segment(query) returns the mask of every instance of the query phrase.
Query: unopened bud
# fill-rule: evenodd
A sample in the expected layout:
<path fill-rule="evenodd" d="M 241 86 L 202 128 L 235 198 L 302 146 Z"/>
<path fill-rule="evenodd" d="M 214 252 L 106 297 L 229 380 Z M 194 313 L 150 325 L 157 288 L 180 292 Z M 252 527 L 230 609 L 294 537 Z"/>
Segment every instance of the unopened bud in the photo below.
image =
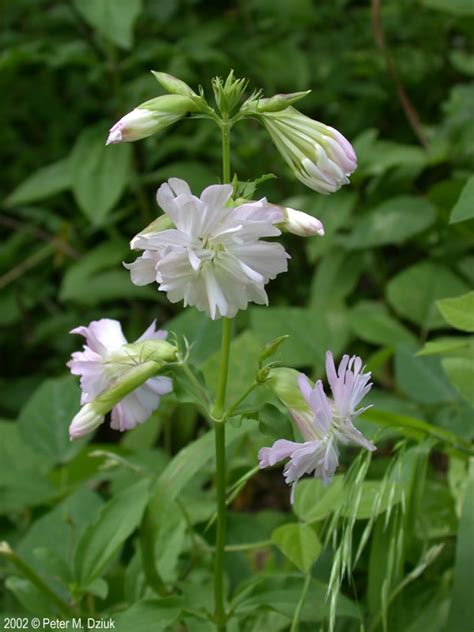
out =
<path fill-rule="evenodd" d="M 190 86 L 183 81 L 167 73 L 154 71 L 151 71 L 154 76 L 160 84 L 168 93 L 173 94 L 189 97 L 197 96 Z"/>
<path fill-rule="evenodd" d="M 324 236 L 324 228 L 320 220 L 304 212 L 289 208 L 284 208 L 285 221 L 279 226 L 284 230 L 290 233 L 303 237 L 315 235 Z"/>
<path fill-rule="evenodd" d="M 190 97 L 175 95 L 164 95 L 145 102 L 121 118 L 110 130 L 106 145 L 124 142 L 132 142 L 149 136 L 176 122 L 187 114 L 198 109 L 196 103 Z"/>
<path fill-rule="evenodd" d="M 241 109 L 253 109 L 257 112 L 261 113 L 272 112 L 278 112 L 284 110 L 294 103 L 303 98 L 312 91 L 309 90 L 300 92 L 285 94 L 277 94 L 269 98 L 261 98 L 249 103 L 247 108 L 245 103 Z"/>
<path fill-rule="evenodd" d="M 268 383 L 282 403 L 289 409 L 304 413 L 311 411 L 302 394 L 298 384 L 298 378 L 299 372 L 294 369 L 286 368 L 276 368 L 271 370 Z"/>
<path fill-rule="evenodd" d="M 102 412 L 102 407 L 94 402 L 84 404 L 72 420 L 72 421 L 69 427 L 69 435 L 71 440 L 84 436 L 97 428 L 103 423 L 105 414 L 109 411 Z"/>
<path fill-rule="evenodd" d="M 284 335 L 276 338 L 267 343 L 259 355 L 259 363 L 261 364 L 276 353 L 280 346 L 289 336 L 288 335 Z"/>

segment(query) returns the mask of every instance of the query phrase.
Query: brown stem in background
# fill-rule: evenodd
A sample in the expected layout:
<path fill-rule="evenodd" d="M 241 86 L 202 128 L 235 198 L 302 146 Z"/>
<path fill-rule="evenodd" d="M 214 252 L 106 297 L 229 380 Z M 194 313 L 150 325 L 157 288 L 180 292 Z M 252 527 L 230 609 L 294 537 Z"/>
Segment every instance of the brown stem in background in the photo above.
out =
<path fill-rule="evenodd" d="M 385 35 L 381 20 L 380 10 L 381 0 L 371 0 L 371 5 L 372 23 L 375 41 L 383 57 L 389 73 L 395 86 L 398 98 L 404 111 L 406 117 L 413 131 L 417 137 L 421 145 L 427 150 L 429 146 L 426 137 L 423 131 L 420 119 L 417 111 L 411 101 L 406 92 L 395 64 L 387 49 L 385 42 Z"/>

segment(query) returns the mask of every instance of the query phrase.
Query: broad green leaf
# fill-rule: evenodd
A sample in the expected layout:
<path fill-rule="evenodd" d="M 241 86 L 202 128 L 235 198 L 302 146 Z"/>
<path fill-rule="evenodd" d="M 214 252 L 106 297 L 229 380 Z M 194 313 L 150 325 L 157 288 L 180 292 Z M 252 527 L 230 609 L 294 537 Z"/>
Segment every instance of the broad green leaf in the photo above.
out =
<path fill-rule="evenodd" d="M 388 283 L 386 292 L 387 298 L 391 306 L 398 314 L 425 329 L 434 329 L 446 327 L 445 321 L 436 309 L 435 301 L 464 293 L 469 289 L 466 284 L 449 269 L 439 264 L 429 261 L 423 261 L 403 270 Z"/>
<path fill-rule="evenodd" d="M 374 344 L 391 346 L 400 343 L 411 343 L 415 342 L 415 338 L 413 334 L 387 312 L 389 311 L 382 304 L 371 301 L 361 301 L 352 308 L 349 315 L 349 323 L 355 334 L 364 341 Z"/>
<path fill-rule="evenodd" d="M 472 573 L 474 566 L 474 548 L 472 544 L 472 538 L 474 531 L 474 473 L 472 467 L 465 492 L 462 514 L 460 520 L 456 548 L 456 559 L 455 563 L 451 605 L 446 629 L 453 632 L 463 632 L 471 627 L 474 620 L 474 601 L 472 597 Z"/>
<path fill-rule="evenodd" d="M 471 358 L 451 357 L 443 358 L 441 361 L 442 366 L 451 383 L 460 394 L 474 407 L 474 354 L 471 352 Z"/>
<path fill-rule="evenodd" d="M 468 220 L 474 218 L 474 176 L 471 176 L 464 187 L 458 200 L 452 210 L 450 220 L 451 224 Z M 474 7 L 470 0 L 466 0 L 466 5 L 469 3 L 472 9 L 472 15 L 474 15 Z M 455 0 L 450 0 L 450 2 L 455 2 Z"/>
<path fill-rule="evenodd" d="M 177 597 L 168 597 L 163 599 L 147 599 L 139 601 L 126 610 L 114 615 L 113 619 L 115 624 L 114 629 L 120 632 L 151 632 L 159 632 L 167 630 L 176 622 L 179 617 L 184 604 L 181 598 Z"/>
<path fill-rule="evenodd" d="M 344 479 L 343 475 L 336 475 L 329 485 L 324 485 L 320 479 L 308 478 L 299 482 L 295 491 L 295 500 L 293 508 L 296 515 L 302 520 L 309 523 L 316 522 L 325 518 L 333 512 L 342 502 L 344 495 L 343 487 Z"/>
<path fill-rule="evenodd" d="M 124 49 L 131 49 L 133 42 L 133 29 L 135 22 L 141 11 L 142 7 L 142 0 L 74 0 L 74 4 L 78 10 L 88 23 L 113 42 Z"/>
<path fill-rule="evenodd" d="M 422 0 L 422 2 L 427 8 L 436 9 L 458 16 L 470 16 L 474 15 L 474 7 L 471 0 Z"/>
<path fill-rule="evenodd" d="M 19 431 L 18 424 L 6 421 L 0 421 L 0 513 L 2 514 L 20 510 L 26 507 L 33 507 L 41 504 L 55 495 L 56 491 L 53 485 L 46 477 L 52 465 L 50 460 L 24 441 Z"/>
<path fill-rule="evenodd" d="M 39 201 L 61 192 L 69 188 L 71 181 L 69 159 L 64 159 L 40 169 L 32 174 L 25 180 L 9 195 L 5 201 L 5 206 L 16 206 Z"/>
<path fill-rule="evenodd" d="M 451 401 L 455 394 L 442 370 L 439 358 L 435 357 L 420 357 L 416 355 L 416 349 L 410 346 L 402 345 L 398 345 L 395 357 L 395 374 L 397 382 L 400 388 L 414 400 L 424 404 L 432 404 Z"/>
<path fill-rule="evenodd" d="M 65 615 L 59 611 L 54 601 L 37 588 L 33 583 L 25 578 L 11 575 L 6 578 L 4 584 L 6 589 L 12 593 L 16 599 L 26 611 L 36 617 L 40 616 L 49 618 L 56 617 L 60 618 Z M 19 614 L 17 613 L 14 620 L 20 621 Z M 7 625 L 0 627 L 1 630 L 8 630 Z M 5 624 L 6 624 L 6 617 L 2 617 Z"/>
<path fill-rule="evenodd" d="M 96 521 L 88 526 L 83 532 L 74 553 L 74 564 L 76 580 L 80 586 L 84 588 L 101 574 L 125 541 L 139 525 L 147 502 L 149 498 L 149 487 L 150 483 L 148 479 L 143 479 L 129 487 L 111 500 L 102 508 Z"/>
<path fill-rule="evenodd" d="M 317 310 L 321 309 L 321 306 L 328 301 L 336 301 L 344 299 L 353 289 L 360 277 L 364 266 L 364 260 L 361 253 L 356 252 L 348 253 L 342 250 L 335 250 L 327 253 L 319 262 L 311 284 L 311 289 L 310 306 Z"/>
<path fill-rule="evenodd" d="M 433 355 L 437 355 L 455 352 L 463 349 L 468 348 L 471 339 L 466 337 L 444 337 L 434 340 L 428 341 L 422 349 L 416 353 L 417 356 Z"/>
<path fill-rule="evenodd" d="M 434 222 L 436 213 L 432 205 L 422 198 L 407 196 L 399 196 L 385 201 L 359 220 L 354 231 L 348 241 L 348 246 L 353 249 L 358 249 L 389 244 L 397 244 L 402 243 L 419 233 L 425 230 Z"/>
<path fill-rule="evenodd" d="M 131 149 L 127 143 L 105 147 L 106 129 L 101 125 L 84 130 L 79 137 L 72 150 L 70 162 L 73 193 L 80 208 L 94 227 L 103 227 L 109 213 L 119 200 L 127 184 L 130 161 Z M 91 2 L 98 5 L 107 0 L 91 0 Z"/>
<path fill-rule="evenodd" d="M 308 573 L 321 552 L 321 544 L 313 529 L 307 525 L 295 523 L 280 526 L 272 532 L 272 540 L 285 556 L 303 572 Z"/>
<path fill-rule="evenodd" d="M 315 306 L 311 308 L 285 307 L 252 308 L 250 313 L 252 327 L 262 344 L 281 335 L 290 335 L 287 343 L 281 347 L 279 354 L 279 360 L 282 364 L 295 367 L 306 366 L 313 366 L 322 360 L 326 350 L 331 349 L 336 356 L 348 342 L 348 327 L 346 311 L 343 306 L 338 304 L 321 311 Z"/>
<path fill-rule="evenodd" d="M 474 332 L 474 290 L 459 297 L 442 299 L 437 302 L 437 307 L 447 322 L 453 327 L 462 331 Z M 474 205 L 474 195 L 473 197 L 473 207 Z"/>
<path fill-rule="evenodd" d="M 91 437 L 72 442 L 70 441 L 68 430 L 70 423 L 80 407 L 80 391 L 78 380 L 72 376 L 65 376 L 60 378 L 49 379 L 42 383 L 30 398 L 22 409 L 18 421 L 19 430 L 24 442 L 38 453 L 50 459 L 54 463 L 65 463 L 75 456 Z"/>
<path fill-rule="evenodd" d="M 60 301 L 72 301 L 81 305 L 92 306 L 108 301 L 116 299 L 148 298 L 159 299 L 160 295 L 152 286 L 142 287 L 134 285 L 131 281 L 129 272 L 123 268 L 122 261 L 130 255 L 129 248 L 125 241 L 113 240 L 100 244 L 86 253 L 67 270 L 63 278 L 60 294 Z"/>

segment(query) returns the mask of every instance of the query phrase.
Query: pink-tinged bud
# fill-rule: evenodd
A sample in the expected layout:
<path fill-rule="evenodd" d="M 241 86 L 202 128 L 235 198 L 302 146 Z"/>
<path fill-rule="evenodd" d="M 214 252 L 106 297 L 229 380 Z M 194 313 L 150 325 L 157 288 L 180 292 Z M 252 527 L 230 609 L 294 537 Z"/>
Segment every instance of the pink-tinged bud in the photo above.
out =
<path fill-rule="evenodd" d="M 281 112 L 266 112 L 261 114 L 260 118 L 271 136 L 277 148 L 296 176 L 302 183 L 314 190 L 324 194 L 328 194 L 336 191 L 342 186 L 349 183 L 349 177 L 357 167 L 357 159 L 351 144 L 341 133 L 331 127 L 307 117 L 291 106 Z"/>
<path fill-rule="evenodd" d="M 110 130 L 106 143 L 106 145 L 124 142 L 132 142 L 147 137 L 176 122 L 190 112 L 198 109 L 194 100 L 185 96 L 175 95 L 165 95 L 148 101 L 142 104 L 121 118 Z"/>
<path fill-rule="evenodd" d="M 105 413 L 98 412 L 95 402 L 84 404 L 72 420 L 69 429 L 70 440 L 79 438 L 93 431 L 103 423 Z"/>
<path fill-rule="evenodd" d="M 306 213 L 290 208 L 284 208 L 284 213 L 286 218 L 285 222 L 281 225 L 282 229 L 293 234 L 304 237 L 315 235 L 324 236 L 324 228 L 320 220 Z"/>

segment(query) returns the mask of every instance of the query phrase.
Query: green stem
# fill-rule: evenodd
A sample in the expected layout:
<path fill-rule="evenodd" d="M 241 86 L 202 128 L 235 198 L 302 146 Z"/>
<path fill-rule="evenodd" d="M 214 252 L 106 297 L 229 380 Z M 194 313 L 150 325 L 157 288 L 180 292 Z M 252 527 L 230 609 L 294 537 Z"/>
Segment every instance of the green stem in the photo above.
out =
<path fill-rule="evenodd" d="M 2 555 L 17 567 L 20 573 L 55 604 L 59 612 L 69 618 L 73 613 L 71 607 L 59 597 L 27 563 L 12 550 L 6 542 L 0 542 L 0 555 Z"/>
<path fill-rule="evenodd" d="M 214 421 L 216 464 L 215 483 L 217 499 L 217 516 L 215 550 L 214 571 L 214 587 L 215 609 L 214 616 L 217 632 L 225 632 L 227 618 L 224 601 L 224 561 L 226 530 L 226 470 L 225 463 L 226 459 L 225 442 L 225 420 L 223 416 L 224 411 L 230 352 L 230 346 L 232 334 L 232 323 L 230 319 L 224 318 L 221 346 L 219 378 L 215 402 L 211 416 Z M 230 124 L 226 121 L 222 121 L 221 125 L 223 182 L 230 182 Z"/>
<path fill-rule="evenodd" d="M 244 394 L 235 401 L 225 412 L 223 418 L 226 419 L 231 416 L 238 407 L 250 394 L 254 389 L 261 384 L 258 382 L 254 382 L 244 393 Z"/>
<path fill-rule="evenodd" d="M 311 575 L 309 572 L 306 576 L 305 582 L 303 586 L 302 592 L 294 614 L 291 627 L 290 632 L 297 632 L 299 627 L 299 621 L 301 613 L 302 608 L 311 582 Z"/>

